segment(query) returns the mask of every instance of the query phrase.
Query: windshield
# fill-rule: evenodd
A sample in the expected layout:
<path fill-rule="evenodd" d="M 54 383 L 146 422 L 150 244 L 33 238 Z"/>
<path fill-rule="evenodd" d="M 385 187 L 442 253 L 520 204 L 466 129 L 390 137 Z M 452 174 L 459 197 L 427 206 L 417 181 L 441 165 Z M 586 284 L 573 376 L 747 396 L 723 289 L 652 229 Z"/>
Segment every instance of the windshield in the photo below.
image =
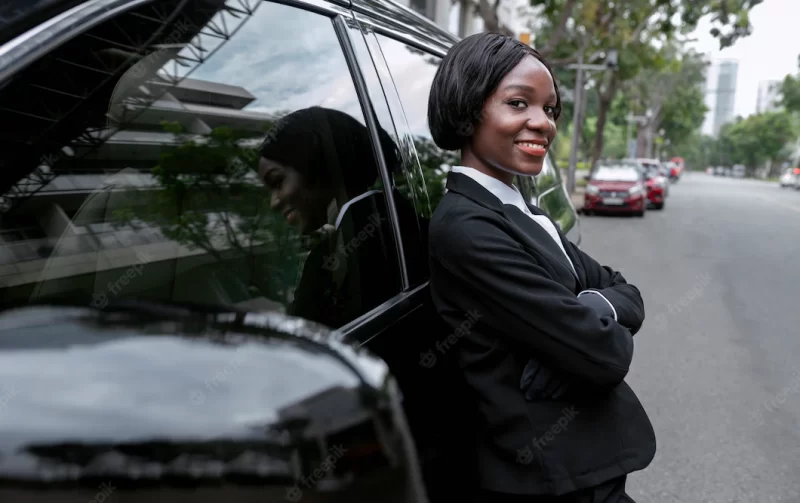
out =
<path fill-rule="evenodd" d="M 632 167 L 623 166 L 619 167 L 607 167 L 603 166 L 598 168 L 592 177 L 592 180 L 601 181 L 611 181 L 634 182 L 639 181 L 640 177 L 636 169 Z"/>
<path fill-rule="evenodd" d="M 152 41 L 129 54 L 148 54 L 134 64 L 116 48 L 139 36 L 146 9 L 135 9 L 56 49 L 17 76 L 0 91 L 0 122 L 8 148 L 1 150 L 0 297 L 15 304 L 65 299 L 101 307 L 132 299 L 282 312 L 338 329 L 401 291 L 401 276 L 378 164 L 350 71 L 329 18 L 284 5 L 264 2 L 250 14 L 229 19 L 228 11 L 212 12 L 189 2 L 187 29 L 163 32 L 164 41 Z M 395 201 L 400 218 L 416 218 L 414 203 L 402 199 L 408 182 L 400 176 Z M 388 166 L 399 166 L 392 138 L 382 129 L 377 132 Z M 288 45 L 284 42 L 301 31 L 320 43 Z M 204 36 L 227 25 L 231 36 Z M 286 61 L 296 61 L 295 71 L 285 71 Z M 92 63 L 101 69 L 85 71 Z"/>

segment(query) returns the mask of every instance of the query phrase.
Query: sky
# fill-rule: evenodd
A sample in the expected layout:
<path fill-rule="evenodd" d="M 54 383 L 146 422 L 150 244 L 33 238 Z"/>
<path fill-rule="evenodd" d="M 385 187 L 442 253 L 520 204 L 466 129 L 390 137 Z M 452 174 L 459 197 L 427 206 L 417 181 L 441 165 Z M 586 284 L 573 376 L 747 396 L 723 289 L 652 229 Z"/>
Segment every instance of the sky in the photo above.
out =
<path fill-rule="evenodd" d="M 733 59 L 738 61 L 738 74 L 736 90 L 734 115 L 746 116 L 756 112 L 756 108 L 759 82 L 763 80 L 781 80 L 785 75 L 797 73 L 797 59 L 800 54 L 800 24 L 800 0 L 766 0 L 761 4 L 754 7 L 750 13 L 750 20 L 753 30 L 751 35 L 736 42 L 733 46 L 720 51 L 718 41 L 709 34 L 711 23 L 706 19 L 702 20 L 693 36 L 698 39 L 694 44 L 697 50 L 709 54 L 713 60 L 720 59 Z M 713 90 L 714 83 L 707 86 Z"/>

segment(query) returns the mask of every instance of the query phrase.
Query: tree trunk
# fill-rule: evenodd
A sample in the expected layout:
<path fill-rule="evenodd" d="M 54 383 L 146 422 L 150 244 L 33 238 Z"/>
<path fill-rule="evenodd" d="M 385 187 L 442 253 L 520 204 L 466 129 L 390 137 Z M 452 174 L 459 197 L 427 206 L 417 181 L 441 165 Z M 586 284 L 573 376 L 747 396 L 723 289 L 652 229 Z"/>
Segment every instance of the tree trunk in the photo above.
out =
<path fill-rule="evenodd" d="M 552 33 L 545 47 L 539 49 L 540 53 L 545 57 L 548 57 L 555 49 L 558 44 L 566 33 L 566 26 L 577 3 L 577 0 L 567 0 L 566 3 L 562 9 L 561 16 L 555 29 Z"/>
<path fill-rule="evenodd" d="M 646 147 L 645 154 L 646 152 L 645 158 L 653 158 L 653 148 L 655 132 L 655 123 L 651 123 L 646 129 Z"/>
<path fill-rule="evenodd" d="M 591 153 L 591 164 L 588 169 L 592 170 L 601 156 L 604 148 L 604 129 L 607 121 L 608 113 L 610 106 L 610 102 L 604 102 L 603 100 L 604 96 L 598 92 L 599 98 L 599 108 L 597 117 L 596 128 L 594 143 Z"/>
<path fill-rule="evenodd" d="M 478 13 L 484 21 L 484 31 L 488 32 L 501 33 L 508 35 L 507 30 L 500 26 L 499 18 L 497 13 L 500 0 L 479 0 L 478 5 Z"/>
<path fill-rule="evenodd" d="M 647 147 L 648 143 L 647 138 L 649 125 L 644 124 L 640 126 L 637 131 L 636 146 L 636 158 L 643 158 L 647 157 Z"/>
<path fill-rule="evenodd" d="M 590 169 L 593 169 L 602 154 L 604 147 L 604 129 L 607 122 L 608 112 L 610 108 L 617 91 L 618 83 L 618 78 L 616 72 L 612 77 L 605 92 L 598 92 L 598 115 L 594 142 L 594 146 L 592 152 L 591 165 Z"/>

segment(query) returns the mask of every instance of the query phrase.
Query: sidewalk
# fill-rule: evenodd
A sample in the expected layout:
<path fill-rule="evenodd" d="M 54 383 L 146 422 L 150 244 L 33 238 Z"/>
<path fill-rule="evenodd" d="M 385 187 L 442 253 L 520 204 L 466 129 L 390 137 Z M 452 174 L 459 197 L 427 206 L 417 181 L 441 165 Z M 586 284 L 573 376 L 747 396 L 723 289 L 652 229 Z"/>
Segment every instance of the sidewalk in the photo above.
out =
<path fill-rule="evenodd" d="M 572 202 L 576 210 L 576 212 L 580 214 L 582 211 L 583 206 L 585 189 L 584 187 L 576 186 L 574 192 L 571 196 Z"/>

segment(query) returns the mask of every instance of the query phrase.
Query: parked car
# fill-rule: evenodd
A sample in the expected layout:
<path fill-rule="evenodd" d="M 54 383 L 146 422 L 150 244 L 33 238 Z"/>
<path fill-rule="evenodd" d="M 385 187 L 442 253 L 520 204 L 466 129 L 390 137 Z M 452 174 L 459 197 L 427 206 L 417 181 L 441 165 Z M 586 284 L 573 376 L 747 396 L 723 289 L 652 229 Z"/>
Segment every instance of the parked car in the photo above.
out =
<path fill-rule="evenodd" d="M 86 501 L 113 496 L 129 501 L 334 501 L 445 502 L 468 499 L 475 489 L 464 449 L 470 415 L 448 348 L 459 339 L 437 316 L 428 290 L 427 223 L 444 191 L 445 166 L 458 162 L 455 154 L 437 149 L 427 128 L 427 94 L 442 57 L 457 39 L 413 11 L 389 0 L 324 1 L 186 0 L 10 0 L 0 23 L 0 123 L 4 131 L 0 153 L 0 328 L 0 501 Z M 580 243 L 579 222 L 557 170 L 548 162 L 542 175 L 515 181 L 529 200 L 547 210 L 573 242 Z"/>
<path fill-rule="evenodd" d="M 784 170 L 779 179 L 780 187 L 796 187 L 800 178 L 800 168 L 789 167 Z"/>
<path fill-rule="evenodd" d="M 744 178 L 746 174 L 746 167 L 743 165 L 739 164 L 732 166 L 730 176 L 734 177 L 735 178 Z"/>
<path fill-rule="evenodd" d="M 667 161 L 663 164 L 665 169 L 667 178 L 673 183 L 677 182 L 679 180 L 681 172 L 680 167 L 678 164 L 672 161 Z"/>
<path fill-rule="evenodd" d="M 647 195 L 648 205 L 659 210 L 663 209 L 669 192 L 669 182 L 667 177 L 662 174 L 660 170 L 657 168 L 649 168 L 644 172 L 645 184 L 647 191 Z"/>
<path fill-rule="evenodd" d="M 590 177 L 586 187 L 583 211 L 587 214 L 600 213 L 633 214 L 641 217 L 645 215 L 647 204 L 647 192 L 644 176 L 639 166 L 635 163 L 622 161 L 617 163 L 610 162 L 599 165 Z"/>
<path fill-rule="evenodd" d="M 657 159 L 639 158 L 633 159 L 622 159 L 624 163 L 635 165 L 640 172 L 645 182 L 645 187 L 647 188 L 648 206 L 658 209 L 663 209 L 665 201 L 669 194 L 671 180 L 677 180 L 670 177 L 668 168 Z"/>
<path fill-rule="evenodd" d="M 676 182 L 682 177 L 685 170 L 685 162 L 684 158 L 680 157 L 674 157 L 669 161 L 670 167 L 669 177 L 671 181 Z"/>

